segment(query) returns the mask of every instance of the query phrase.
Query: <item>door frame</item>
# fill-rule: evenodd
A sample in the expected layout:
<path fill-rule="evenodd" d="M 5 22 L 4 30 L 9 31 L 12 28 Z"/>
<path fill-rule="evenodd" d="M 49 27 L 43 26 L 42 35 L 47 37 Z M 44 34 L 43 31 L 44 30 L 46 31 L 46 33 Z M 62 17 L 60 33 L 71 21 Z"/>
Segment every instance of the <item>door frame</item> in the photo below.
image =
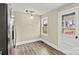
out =
<path fill-rule="evenodd" d="M 79 6 L 72 8 L 62 11 L 58 12 L 58 48 L 60 48 L 61 42 L 63 38 L 62 37 L 62 25 L 61 27 L 62 23 L 62 15 L 63 15 L 75 12 L 76 18 L 78 22 L 79 14 Z M 75 34 L 79 34 L 78 32 Z M 75 28 L 78 29 L 78 28 L 79 27 Z M 78 26 L 78 25 L 77 24 L 77 26 Z"/>

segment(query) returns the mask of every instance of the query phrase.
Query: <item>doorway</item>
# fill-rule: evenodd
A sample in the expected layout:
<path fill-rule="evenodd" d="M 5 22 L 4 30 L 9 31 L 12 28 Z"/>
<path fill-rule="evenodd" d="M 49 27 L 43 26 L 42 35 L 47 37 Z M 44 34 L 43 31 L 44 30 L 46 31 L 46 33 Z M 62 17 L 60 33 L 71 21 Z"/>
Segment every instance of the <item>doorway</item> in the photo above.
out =
<path fill-rule="evenodd" d="M 79 44 L 79 37 L 78 39 L 79 35 L 79 30 L 78 32 L 79 28 L 79 20 L 78 22 L 79 16 L 79 11 L 78 7 L 74 7 L 76 8 L 67 9 L 69 10 L 62 11 L 58 13 L 58 48 L 67 54 L 79 54 L 79 50 L 78 52 L 79 46 L 78 48 Z"/>

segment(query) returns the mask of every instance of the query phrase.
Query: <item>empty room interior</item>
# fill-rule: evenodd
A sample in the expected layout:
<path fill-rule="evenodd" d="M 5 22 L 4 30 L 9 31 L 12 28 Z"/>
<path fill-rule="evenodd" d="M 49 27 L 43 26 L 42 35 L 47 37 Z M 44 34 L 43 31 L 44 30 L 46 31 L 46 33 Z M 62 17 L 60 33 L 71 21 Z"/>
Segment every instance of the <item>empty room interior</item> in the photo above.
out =
<path fill-rule="evenodd" d="M 79 55 L 79 3 L 0 3 L 0 55 Z"/>

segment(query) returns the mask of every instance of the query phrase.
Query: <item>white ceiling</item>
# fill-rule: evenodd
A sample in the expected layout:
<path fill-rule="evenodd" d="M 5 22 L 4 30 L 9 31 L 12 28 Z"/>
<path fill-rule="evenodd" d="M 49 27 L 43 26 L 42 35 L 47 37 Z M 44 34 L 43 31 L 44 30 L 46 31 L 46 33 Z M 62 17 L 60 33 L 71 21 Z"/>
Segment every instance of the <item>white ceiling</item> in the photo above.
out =
<path fill-rule="evenodd" d="M 14 3 L 12 4 L 14 11 L 23 12 L 25 12 L 26 9 L 33 11 L 35 11 L 35 14 L 40 15 L 41 15 L 51 10 L 53 10 L 65 4 L 66 3 Z"/>

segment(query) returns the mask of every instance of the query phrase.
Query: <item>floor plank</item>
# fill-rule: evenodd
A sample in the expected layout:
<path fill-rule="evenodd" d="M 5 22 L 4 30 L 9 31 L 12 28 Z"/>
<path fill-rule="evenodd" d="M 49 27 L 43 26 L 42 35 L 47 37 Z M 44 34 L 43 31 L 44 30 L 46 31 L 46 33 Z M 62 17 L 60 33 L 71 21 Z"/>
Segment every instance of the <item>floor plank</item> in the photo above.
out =
<path fill-rule="evenodd" d="M 65 54 L 51 47 L 43 42 L 39 41 L 31 43 L 15 46 L 17 47 L 13 49 L 13 51 L 12 55 L 65 55 Z"/>

